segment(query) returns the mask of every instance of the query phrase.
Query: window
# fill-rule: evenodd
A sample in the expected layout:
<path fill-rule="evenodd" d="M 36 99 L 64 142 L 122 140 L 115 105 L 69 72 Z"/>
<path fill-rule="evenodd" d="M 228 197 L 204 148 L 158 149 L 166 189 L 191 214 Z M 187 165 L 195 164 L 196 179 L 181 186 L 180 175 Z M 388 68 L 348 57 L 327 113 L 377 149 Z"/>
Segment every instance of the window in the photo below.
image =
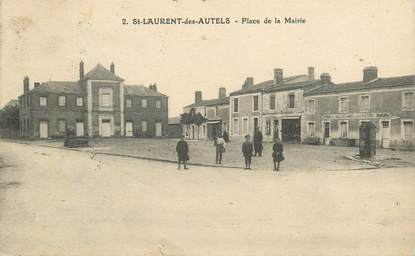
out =
<path fill-rule="evenodd" d="M 271 135 L 271 122 L 272 121 L 268 120 L 266 122 L 266 135 Z"/>
<path fill-rule="evenodd" d="M 308 99 L 306 108 L 307 113 L 312 114 L 316 113 L 315 112 L 315 100 L 309 100 Z"/>
<path fill-rule="evenodd" d="M 411 110 L 413 109 L 415 104 L 414 101 L 414 93 L 412 92 L 407 92 L 403 93 L 403 109 L 406 110 Z"/>
<path fill-rule="evenodd" d="M 147 121 L 141 121 L 141 131 L 143 132 L 147 132 Z"/>
<path fill-rule="evenodd" d="M 47 97 L 45 96 L 40 96 L 39 98 L 39 102 L 40 106 L 47 106 Z"/>
<path fill-rule="evenodd" d="M 346 97 L 343 97 L 339 98 L 339 112 L 342 113 L 347 113 L 348 111 L 348 98 Z"/>
<path fill-rule="evenodd" d="M 61 132 L 65 132 L 66 130 L 66 121 L 64 120 L 58 120 L 58 131 Z"/>
<path fill-rule="evenodd" d="M 206 125 L 203 125 L 203 136 L 206 137 Z"/>
<path fill-rule="evenodd" d="M 235 135 L 239 134 L 239 120 L 240 119 L 237 118 L 233 119 L 232 130 L 233 134 Z"/>
<path fill-rule="evenodd" d="M 309 137 L 314 137 L 315 135 L 315 123 L 313 122 L 308 122 L 308 129 L 307 133 Z"/>
<path fill-rule="evenodd" d="M 295 96 L 294 94 L 290 94 L 288 97 L 288 108 L 294 108 L 295 106 Z"/>
<path fill-rule="evenodd" d="M 156 109 L 161 109 L 161 101 L 160 100 L 156 100 Z"/>
<path fill-rule="evenodd" d="M 413 121 L 403 121 L 403 128 L 404 132 L 403 137 L 404 140 L 412 141 L 414 138 L 414 125 Z"/>
<path fill-rule="evenodd" d="M 101 88 L 99 89 L 100 101 L 100 106 L 103 107 L 112 107 L 113 105 L 113 100 L 112 98 L 113 92 L 111 88 Z"/>
<path fill-rule="evenodd" d="M 367 95 L 362 95 L 361 97 L 360 95 L 359 107 L 361 112 L 369 112 L 370 110 L 370 97 Z"/>
<path fill-rule="evenodd" d="M 259 102 L 258 102 L 259 100 L 259 96 L 255 95 L 257 96 L 253 96 L 253 111 L 258 111 L 259 107 Z"/>
<path fill-rule="evenodd" d="M 141 108 L 147 108 L 147 99 L 141 99 Z"/>
<path fill-rule="evenodd" d="M 83 97 L 77 97 L 76 100 L 76 106 L 78 107 L 82 107 L 83 105 Z"/>
<path fill-rule="evenodd" d="M 239 100 L 238 98 L 234 98 L 233 101 L 233 112 L 235 113 L 239 111 Z"/>
<path fill-rule="evenodd" d="M 345 138 L 347 138 L 348 134 L 348 123 L 345 121 L 341 121 L 340 124 L 340 137 Z"/>
<path fill-rule="evenodd" d="M 66 97 L 64 96 L 58 96 L 58 106 L 65 106 L 66 102 Z"/>
<path fill-rule="evenodd" d="M 275 109 L 276 105 L 275 99 L 275 95 L 271 95 L 270 98 L 270 109 L 273 110 Z"/>
<path fill-rule="evenodd" d="M 105 94 L 102 94 L 102 99 L 101 106 L 108 107 L 112 106 L 111 105 L 111 94 L 107 93 L 103 93 Z"/>
<path fill-rule="evenodd" d="M 130 99 L 126 99 L 126 108 L 131 108 L 132 106 L 132 100 Z"/>
<path fill-rule="evenodd" d="M 215 106 L 215 111 L 214 115 L 217 116 L 218 112 L 218 106 Z"/>
<path fill-rule="evenodd" d="M 203 109 L 203 116 L 205 116 L 206 118 L 207 113 L 207 109 L 205 106 Z"/>

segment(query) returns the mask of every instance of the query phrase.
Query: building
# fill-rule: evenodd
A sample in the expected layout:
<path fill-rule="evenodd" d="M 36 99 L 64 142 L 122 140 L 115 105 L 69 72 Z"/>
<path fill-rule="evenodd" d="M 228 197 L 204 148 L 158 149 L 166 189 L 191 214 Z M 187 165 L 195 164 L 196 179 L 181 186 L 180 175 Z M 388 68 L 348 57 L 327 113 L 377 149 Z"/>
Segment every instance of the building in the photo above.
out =
<path fill-rule="evenodd" d="M 285 82 L 284 80 L 280 80 L 273 85 L 264 89 L 262 99 L 263 103 L 262 114 L 262 129 L 264 140 L 270 142 L 275 138 L 279 138 L 284 142 L 301 142 L 301 122 L 304 112 L 304 99 L 303 94 L 307 92 L 315 89 L 327 83 L 331 83 L 330 76 L 327 74 L 322 74 L 320 80 L 314 79 L 314 68 L 309 66 L 308 79 L 304 81 L 294 82 Z M 282 77 L 282 70 L 278 70 L 281 74 Z"/>
<path fill-rule="evenodd" d="M 337 84 L 329 83 L 305 93 L 305 113 L 302 122 L 302 139 L 316 138 L 322 143 L 333 145 L 358 145 L 359 131 L 359 125 L 363 122 L 371 121 L 377 126 L 376 139 L 379 146 L 386 148 L 401 144 L 414 144 L 414 138 L 415 102 L 414 98 L 415 88 L 415 75 L 384 78 L 378 78 L 378 71 L 376 67 L 368 67 L 363 70 L 363 79 L 360 81 Z"/>
<path fill-rule="evenodd" d="M 64 136 L 67 130 L 73 130 L 76 136 L 102 137 L 123 136 L 159 137 L 167 135 L 168 105 L 168 97 L 157 90 L 157 86 L 153 84 L 148 87 L 123 84 L 124 80 L 115 74 L 115 66 L 112 62 L 109 70 L 99 64 L 86 74 L 84 74 L 84 64 L 82 61 L 79 66 L 79 81 L 50 81 L 43 83 L 34 83 L 34 88 L 30 89 L 29 78 L 25 77 L 23 83 L 24 94 L 19 97 L 20 115 L 20 136 L 28 138 L 41 138 L 60 137 Z"/>
<path fill-rule="evenodd" d="M 172 117 L 168 118 L 168 137 L 171 138 L 180 138 L 182 135 L 183 134 L 183 130 L 181 122 L 181 117 L 179 116 L 177 117 Z"/>
<path fill-rule="evenodd" d="M 262 125 L 268 121 L 263 121 L 264 107 L 264 100 L 270 100 L 270 96 L 268 95 L 264 98 L 265 91 L 276 86 L 284 85 L 284 88 L 297 83 L 306 82 L 310 80 L 310 75 L 297 75 L 284 78 L 282 69 L 276 68 L 274 71 L 274 78 L 270 80 L 254 85 L 254 80 L 252 77 L 248 77 L 243 84 L 241 89 L 230 93 L 230 110 L 229 114 L 230 118 L 229 128 L 230 134 L 233 138 L 240 138 L 248 134 L 253 134 L 256 126 L 264 132 Z M 269 114 L 268 109 L 265 113 Z M 270 90 L 268 94 L 273 93 Z"/>
<path fill-rule="evenodd" d="M 187 135 L 188 138 L 193 139 L 207 139 L 212 138 L 220 134 L 224 131 L 228 131 L 229 127 L 229 97 L 226 96 L 226 88 L 222 87 L 219 90 L 217 99 L 203 100 L 201 91 L 195 91 L 195 100 L 193 104 L 188 105 L 183 108 L 183 113 L 193 113 L 197 114 L 200 113 L 207 120 L 199 125 L 195 124 L 183 125 L 183 133 Z"/>

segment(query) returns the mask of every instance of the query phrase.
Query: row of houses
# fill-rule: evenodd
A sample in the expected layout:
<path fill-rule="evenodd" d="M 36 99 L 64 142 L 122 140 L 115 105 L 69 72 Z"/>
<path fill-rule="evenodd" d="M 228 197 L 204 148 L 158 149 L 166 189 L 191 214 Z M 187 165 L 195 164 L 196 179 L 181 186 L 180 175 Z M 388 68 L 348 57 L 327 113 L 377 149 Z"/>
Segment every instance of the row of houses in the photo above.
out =
<path fill-rule="evenodd" d="M 81 60 L 79 67 L 79 79 L 72 81 L 50 81 L 42 83 L 35 82 L 34 87 L 30 88 L 29 77 L 25 77 L 23 83 L 23 94 L 18 98 L 19 102 L 20 136 L 26 138 L 43 138 L 63 137 L 68 131 L 72 131 L 75 136 L 102 137 L 121 136 L 158 137 L 167 136 L 168 110 L 168 97 L 158 91 L 156 83 L 146 87 L 142 85 L 127 85 L 122 78 L 115 74 L 115 66 L 112 62 L 109 70 L 103 66 L 99 64 L 87 73 L 84 73 L 84 64 Z"/>
<path fill-rule="evenodd" d="M 285 142 L 321 143 L 335 145 L 358 145 L 360 123 L 370 121 L 376 125 L 378 146 L 389 147 L 394 144 L 414 143 L 415 131 L 414 125 L 415 115 L 415 75 L 383 78 L 378 77 L 378 69 L 374 66 L 363 69 L 362 80 L 344 83 L 334 83 L 329 73 L 323 73 L 316 79 L 314 67 L 309 67 L 307 74 L 284 77 L 283 69 L 275 68 L 273 79 L 255 84 L 252 77 L 247 77 L 240 89 L 232 92 L 226 97 L 226 88 L 219 88 L 219 98 L 211 100 L 203 100 L 201 91 L 195 92 L 195 102 L 183 108 L 183 112 L 195 111 L 206 117 L 206 122 L 201 125 L 202 129 L 196 129 L 195 125 L 181 127 L 184 133 L 190 138 L 211 138 L 224 131 L 228 132 L 231 138 L 236 139 L 252 133 L 257 128 L 262 131 L 265 141 L 271 141 L 276 137 L 280 138 Z"/>

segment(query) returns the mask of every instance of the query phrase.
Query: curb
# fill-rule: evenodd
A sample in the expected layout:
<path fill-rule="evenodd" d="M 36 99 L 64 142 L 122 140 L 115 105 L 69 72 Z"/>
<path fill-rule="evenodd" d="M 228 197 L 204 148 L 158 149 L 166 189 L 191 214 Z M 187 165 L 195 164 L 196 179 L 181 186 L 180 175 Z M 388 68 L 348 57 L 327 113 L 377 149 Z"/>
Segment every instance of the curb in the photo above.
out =
<path fill-rule="evenodd" d="M 4 141 L 12 143 L 27 145 L 37 146 L 42 147 L 51 148 L 81 152 L 88 153 L 92 153 L 96 155 L 105 155 L 121 157 L 135 158 L 136 159 L 152 161 L 160 162 L 171 163 L 177 164 L 177 161 L 168 159 L 164 159 L 147 157 L 132 155 L 116 153 L 106 152 L 95 152 L 92 147 L 90 151 L 85 151 L 74 148 L 59 147 L 50 145 L 38 144 L 32 144 L 28 142 L 22 141 L 18 141 L 3 139 L 0 140 L 0 141 Z M 192 163 L 190 162 L 186 165 L 193 166 L 199 166 L 217 168 L 241 169 L 243 169 L 243 167 L 230 166 L 226 165 L 216 165 L 210 164 L 196 163 Z"/>

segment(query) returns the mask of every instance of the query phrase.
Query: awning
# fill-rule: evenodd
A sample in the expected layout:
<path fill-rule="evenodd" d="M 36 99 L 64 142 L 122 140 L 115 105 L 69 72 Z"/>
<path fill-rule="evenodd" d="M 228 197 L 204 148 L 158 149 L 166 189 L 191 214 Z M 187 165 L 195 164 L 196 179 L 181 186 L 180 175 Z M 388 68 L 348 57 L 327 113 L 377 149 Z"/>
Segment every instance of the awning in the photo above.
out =
<path fill-rule="evenodd" d="M 221 122 L 221 120 L 211 120 L 207 121 L 207 124 L 216 124 Z"/>

